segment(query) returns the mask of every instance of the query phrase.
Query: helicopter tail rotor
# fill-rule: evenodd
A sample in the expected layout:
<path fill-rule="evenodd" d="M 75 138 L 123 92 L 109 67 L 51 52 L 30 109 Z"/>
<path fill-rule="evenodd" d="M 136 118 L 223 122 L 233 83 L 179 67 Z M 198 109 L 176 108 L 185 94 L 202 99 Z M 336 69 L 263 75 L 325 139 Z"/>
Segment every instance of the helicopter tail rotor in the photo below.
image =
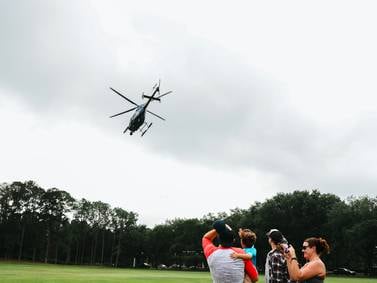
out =
<path fill-rule="evenodd" d="M 153 100 L 155 100 L 161 102 L 160 98 L 156 97 L 149 96 L 145 95 L 142 95 L 143 100 L 145 98 L 147 98 Z"/>
<path fill-rule="evenodd" d="M 160 100 L 160 98 L 173 92 L 174 91 L 169 91 L 165 93 L 161 95 L 160 95 L 154 99 L 161 101 Z"/>
<path fill-rule="evenodd" d="M 157 101 L 161 102 L 161 100 L 160 98 L 173 92 L 171 91 L 169 91 L 165 93 L 161 94 L 160 93 L 160 85 L 161 81 L 160 78 L 158 84 L 156 83 L 153 87 L 153 92 L 152 96 L 149 96 L 142 94 L 142 98 L 148 98 L 148 99 Z M 157 92 L 158 92 L 158 96 L 157 97 L 153 97 L 153 95 Z"/>

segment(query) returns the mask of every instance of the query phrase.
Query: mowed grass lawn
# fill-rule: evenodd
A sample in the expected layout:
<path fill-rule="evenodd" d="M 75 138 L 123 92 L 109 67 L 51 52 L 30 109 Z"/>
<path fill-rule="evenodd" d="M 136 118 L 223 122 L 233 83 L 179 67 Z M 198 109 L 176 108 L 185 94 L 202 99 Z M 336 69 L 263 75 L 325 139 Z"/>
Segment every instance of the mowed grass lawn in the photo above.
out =
<path fill-rule="evenodd" d="M 0 265 L 0 283 L 66 283 L 77 283 L 88 282 L 92 283 L 109 282 L 119 283 L 117 282 L 138 283 L 147 282 L 154 283 L 171 282 L 184 283 L 188 282 L 197 283 L 212 283 L 209 272 L 193 272 L 173 271 L 122 269 L 100 267 L 88 267 L 42 264 L 24 264 L 2 262 Z M 377 283 L 377 279 L 351 278 L 329 277 L 324 281 L 327 283 L 337 283 L 341 282 L 350 283 Z M 259 282 L 264 282 L 264 276 L 259 276 Z"/>

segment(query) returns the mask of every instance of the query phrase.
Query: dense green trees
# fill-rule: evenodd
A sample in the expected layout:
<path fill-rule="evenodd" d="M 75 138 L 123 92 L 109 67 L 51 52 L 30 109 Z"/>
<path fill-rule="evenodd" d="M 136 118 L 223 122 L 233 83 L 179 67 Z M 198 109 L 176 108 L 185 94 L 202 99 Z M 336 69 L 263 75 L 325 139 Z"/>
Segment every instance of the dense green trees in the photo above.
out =
<path fill-rule="evenodd" d="M 318 191 L 296 191 L 292 193 L 280 193 L 262 203 L 258 202 L 254 203 L 247 209 L 235 208 L 228 213 L 208 214 L 199 219 L 172 219 L 151 229 L 137 223 L 139 217 L 136 213 L 119 208 L 113 208 L 109 205 L 100 201 L 76 200 L 67 192 L 56 188 L 45 190 L 39 187 L 34 181 L 0 184 L 0 258 L 56 263 L 110 265 L 115 267 L 136 265 L 141 266 L 144 261 L 156 266 L 160 264 L 186 266 L 201 266 L 206 264 L 201 247 L 201 237 L 211 226 L 215 219 L 224 218 L 235 230 L 240 227 L 253 229 L 258 235 L 256 246 L 258 252 L 257 265 L 263 270 L 265 256 L 269 248 L 265 234 L 271 228 L 279 228 L 298 251 L 306 237 L 316 236 L 327 239 L 331 247 L 331 253 L 325 259 L 328 268 L 344 266 L 371 273 L 376 272 L 377 260 L 377 198 L 362 197 L 343 200 L 332 194 L 322 194 Z"/>

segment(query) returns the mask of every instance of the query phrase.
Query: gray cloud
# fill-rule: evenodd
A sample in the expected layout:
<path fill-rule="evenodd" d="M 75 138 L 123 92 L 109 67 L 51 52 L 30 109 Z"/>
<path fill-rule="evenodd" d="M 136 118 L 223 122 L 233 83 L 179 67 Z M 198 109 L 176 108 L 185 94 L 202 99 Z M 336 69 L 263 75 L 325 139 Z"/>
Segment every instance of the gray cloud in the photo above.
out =
<path fill-rule="evenodd" d="M 16 3 L 8 2 L 3 5 L 1 11 L 1 24 L 0 31 L 2 35 L 0 77 L 1 84 L 7 88 L 14 89 L 17 94 L 22 96 L 37 111 L 47 112 L 51 106 L 58 112 L 60 108 L 70 107 L 76 104 L 90 103 L 91 95 L 91 90 L 101 87 L 102 83 L 98 78 L 102 78 L 106 81 L 110 73 L 110 68 L 114 59 L 103 35 L 96 22 L 96 17 L 92 12 L 88 2 L 71 2 L 69 6 L 62 1 L 47 2 L 43 1 L 19 1 Z"/>
<path fill-rule="evenodd" d="M 364 170 L 364 165 L 376 166 L 375 161 L 369 157 L 367 152 L 376 153 L 373 147 L 376 138 L 371 123 L 376 117 L 369 117 L 356 123 L 352 129 L 343 124 L 338 128 L 324 127 L 302 115 L 287 98 L 284 87 L 266 74 L 262 75 L 237 53 L 198 35 L 192 34 L 187 24 L 175 23 L 156 14 L 146 14 L 138 13 L 124 21 L 137 36 L 133 38 L 114 39 L 105 32 L 99 23 L 97 13 L 87 1 L 58 2 L 34 1 L 19 1 L 15 4 L 9 1 L 2 5 L 0 13 L 0 32 L 2 39 L 0 50 L 0 86 L 11 90 L 25 100 L 35 112 L 57 121 L 66 116 L 65 111 L 75 111 L 74 119 L 96 125 L 109 134 L 120 135 L 129 116 L 115 118 L 109 130 L 107 116 L 123 110 L 130 106 L 107 88 L 111 86 L 123 92 L 136 102 L 141 102 L 141 91 L 148 91 L 157 79 L 162 78 L 162 90 L 175 90 L 161 104 L 151 104 L 151 110 L 167 118 L 166 123 L 149 116 L 154 125 L 149 133 L 142 142 L 151 153 L 165 155 L 187 162 L 198 163 L 233 171 L 248 169 L 281 175 L 281 188 L 311 186 L 349 195 L 362 185 L 363 192 L 372 193 L 377 181 L 372 170 Z M 119 62 L 118 49 L 112 43 L 118 43 L 123 46 L 122 55 L 124 62 Z"/>

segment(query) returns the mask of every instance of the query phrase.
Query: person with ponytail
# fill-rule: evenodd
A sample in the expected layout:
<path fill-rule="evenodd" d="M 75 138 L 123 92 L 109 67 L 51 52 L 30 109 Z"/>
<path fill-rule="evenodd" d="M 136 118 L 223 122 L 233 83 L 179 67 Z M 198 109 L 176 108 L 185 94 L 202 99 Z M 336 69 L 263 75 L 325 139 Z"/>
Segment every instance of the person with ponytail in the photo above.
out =
<path fill-rule="evenodd" d="M 312 237 L 305 240 L 302 247 L 303 257 L 308 261 L 304 266 L 300 268 L 297 260 L 296 255 L 294 248 L 290 246 L 287 253 L 284 254 L 287 260 L 288 272 L 291 280 L 297 280 L 303 283 L 323 283 L 326 275 L 326 268 L 323 262 L 320 257 L 325 254 L 329 254 L 329 245 L 325 239 Z"/>

